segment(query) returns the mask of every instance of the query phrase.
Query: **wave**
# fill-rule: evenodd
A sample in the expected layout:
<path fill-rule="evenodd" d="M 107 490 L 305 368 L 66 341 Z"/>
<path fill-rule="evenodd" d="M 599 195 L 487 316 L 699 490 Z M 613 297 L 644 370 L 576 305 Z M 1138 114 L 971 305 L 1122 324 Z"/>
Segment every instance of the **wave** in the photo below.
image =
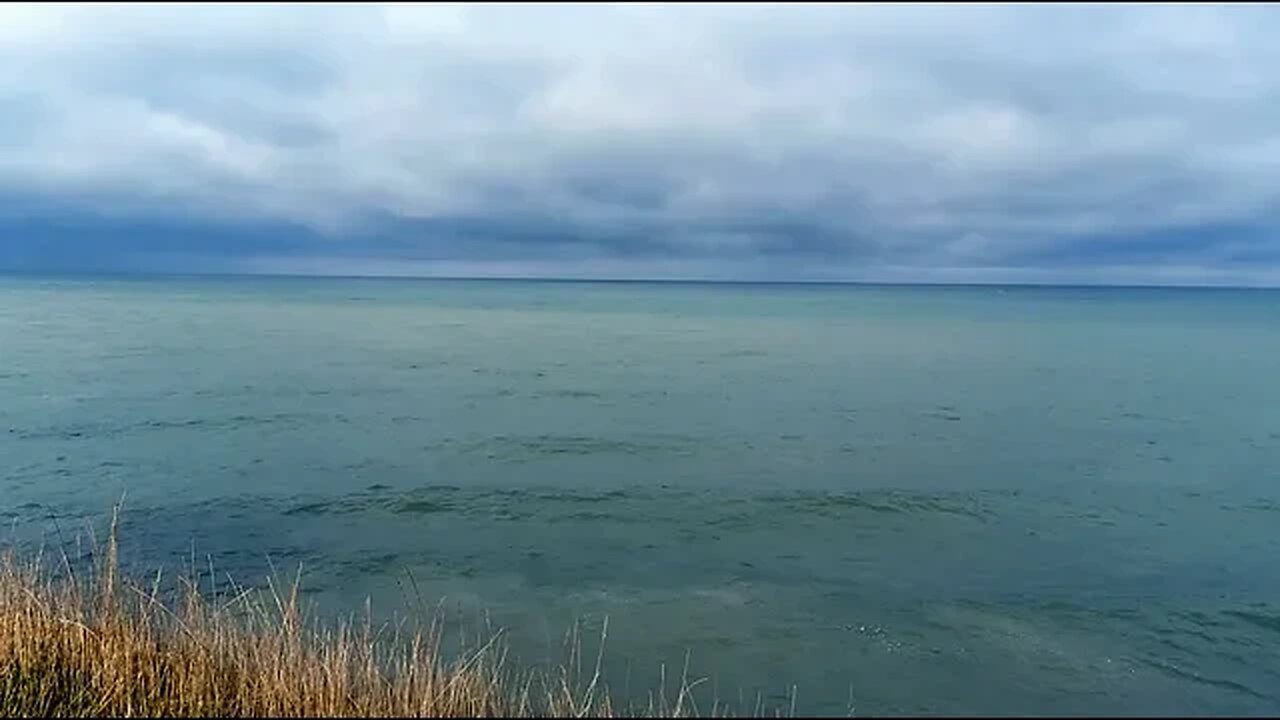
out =
<path fill-rule="evenodd" d="M 114 439 L 125 436 L 153 431 L 229 429 L 257 428 L 299 421 L 305 419 L 314 419 L 314 415 L 286 412 L 260 415 L 239 414 L 228 417 L 213 417 L 174 419 L 150 419 L 125 423 L 73 423 L 26 429 L 10 428 L 8 433 L 20 440 L 39 440 Z"/>
<path fill-rule="evenodd" d="M 769 496 L 761 499 L 766 503 L 795 511 L 829 517 L 865 511 L 871 513 L 888 514 L 917 515 L 939 513 L 965 517 L 985 523 L 994 516 L 994 512 L 983 504 L 978 494 L 967 494 L 914 493 L 882 490 L 878 491 L 798 493 Z"/>
<path fill-rule="evenodd" d="M 279 512 L 286 516 L 346 515 L 356 513 L 383 512 L 399 516 L 452 514 L 511 521 L 536 519 L 543 522 L 629 522 L 642 519 L 651 524 L 689 525 L 689 512 L 698 512 L 697 527 L 722 531 L 777 527 L 801 518 L 817 518 L 839 522 L 858 516 L 899 516 L 907 518 L 943 515 L 985 524 L 997 515 L 980 496 L 878 491 L 856 492 L 800 492 L 784 494 L 727 496 L 713 492 L 654 487 L 596 490 L 512 488 L 484 488 L 464 489 L 454 485 L 426 485 L 397 492 L 379 484 L 365 491 L 334 498 L 286 500 Z"/>
<path fill-rule="evenodd" d="M 558 456 L 629 455 L 644 455 L 665 454 L 688 455 L 697 451 L 703 444 L 701 439 L 691 436 L 653 436 L 637 439 L 616 439 L 602 436 L 544 434 L 540 435 L 496 435 L 485 439 L 461 444 L 461 450 L 465 453 L 483 454 L 488 459 L 515 462 Z M 454 441 L 446 440 L 450 445 Z"/>
<path fill-rule="evenodd" d="M 1236 619 L 1255 627 L 1277 633 L 1280 633 L 1280 615 L 1258 611 L 1234 610 L 1223 611 L 1223 615 Z"/>

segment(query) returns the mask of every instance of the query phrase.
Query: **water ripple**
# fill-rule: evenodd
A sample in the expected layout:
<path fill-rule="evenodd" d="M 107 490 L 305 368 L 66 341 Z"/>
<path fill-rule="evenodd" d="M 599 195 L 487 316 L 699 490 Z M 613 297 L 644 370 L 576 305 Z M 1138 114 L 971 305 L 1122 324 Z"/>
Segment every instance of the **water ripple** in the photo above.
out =
<path fill-rule="evenodd" d="M 69 423 L 29 429 L 11 428 L 8 432 L 21 440 L 115 439 L 123 436 L 150 431 L 234 429 L 258 428 L 314 418 L 302 413 L 276 413 L 272 414 L 254 415 L 239 414 L 225 418 L 210 417 L 179 419 L 151 419 L 128 423 Z"/>
<path fill-rule="evenodd" d="M 463 444 L 461 451 L 485 455 L 489 459 L 511 462 L 522 462 L 540 458 L 560 456 L 588 456 L 605 454 L 640 455 L 669 454 L 687 455 L 696 451 L 702 444 L 699 438 L 688 436 L 652 436 L 647 438 L 623 440 L 599 436 L 542 434 L 544 435 L 496 435 L 486 439 Z"/>
<path fill-rule="evenodd" d="M 1276 633 L 1280 633 L 1280 615 L 1255 611 L 1247 611 L 1225 610 L 1222 614 L 1239 620 L 1258 628 L 1270 631 Z"/>

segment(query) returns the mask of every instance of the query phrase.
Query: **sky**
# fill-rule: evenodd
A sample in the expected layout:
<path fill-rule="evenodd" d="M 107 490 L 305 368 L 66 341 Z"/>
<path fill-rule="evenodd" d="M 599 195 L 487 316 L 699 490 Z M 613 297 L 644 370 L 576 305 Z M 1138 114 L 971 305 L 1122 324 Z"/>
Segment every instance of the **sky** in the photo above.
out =
<path fill-rule="evenodd" d="M 740 280 L 1280 285 L 1280 24 L 1280 5 L 575 4 L 571 5 L 92 5 L 0 4 L 0 271 L 153 272 Z"/>

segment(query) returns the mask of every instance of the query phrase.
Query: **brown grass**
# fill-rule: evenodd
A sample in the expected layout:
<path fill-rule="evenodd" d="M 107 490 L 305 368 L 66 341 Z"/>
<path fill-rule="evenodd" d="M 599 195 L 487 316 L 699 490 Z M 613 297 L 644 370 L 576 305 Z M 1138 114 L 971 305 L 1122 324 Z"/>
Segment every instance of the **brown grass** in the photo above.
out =
<path fill-rule="evenodd" d="M 620 715 L 600 680 L 599 656 L 589 676 L 580 672 L 580 653 L 560 669 L 545 673 L 511 670 L 498 632 L 448 663 L 441 657 L 441 624 L 433 619 L 426 628 L 406 629 L 405 622 L 374 627 L 371 621 L 318 622 L 307 617 L 299 604 L 298 583 L 282 593 L 274 583 L 266 590 L 239 590 L 220 602 L 201 595 L 198 574 L 181 579 L 177 593 L 162 594 L 159 574 L 147 587 L 120 578 L 114 519 L 110 536 L 85 577 L 77 577 L 64 554 L 59 565 L 40 554 L 24 560 L 10 550 L 0 557 L 0 715 L 77 717 L 240 716 L 596 717 Z M 660 692 L 643 707 L 627 710 L 625 714 L 671 716 L 695 714 L 687 680 L 672 703 Z"/>

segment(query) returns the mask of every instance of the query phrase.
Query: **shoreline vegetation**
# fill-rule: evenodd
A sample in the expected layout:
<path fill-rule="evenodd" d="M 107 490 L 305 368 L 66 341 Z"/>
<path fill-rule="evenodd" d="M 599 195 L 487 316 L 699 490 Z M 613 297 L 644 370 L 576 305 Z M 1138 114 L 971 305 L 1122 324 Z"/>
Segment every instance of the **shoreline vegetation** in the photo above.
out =
<path fill-rule="evenodd" d="M 570 639 L 568 662 L 547 671 L 514 669 L 508 660 L 502 632 L 488 631 L 450 661 L 443 658 L 441 621 L 376 624 L 351 618 L 327 622 L 309 616 L 299 602 L 300 574 L 288 588 L 269 580 L 267 590 L 235 588 L 222 599 L 201 593 L 201 573 L 194 568 L 173 587 L 163 590 L 159 572 L 148 584 L 121 577 L 117 539 L 117 507 L 106 542 L 95 550 L 91 567 L 77 574 L 66 554 L 53 558 L 40 551 L 25 558 L 11 548 L 0 554 L 0 717 L 265 717 L 689 717 L 701 715 L 686 673 L 672 699 L 662 686 L 637 706 L 618 707 L 611 699 L 601 672 L 607 621 L 596 658 L 583 658 L 575 630 Z M 712 716 L 728 716 L 730 707 L 716 703 L 705 709 Z M 764 715 L 758 698 L 753 715 Z"/>

